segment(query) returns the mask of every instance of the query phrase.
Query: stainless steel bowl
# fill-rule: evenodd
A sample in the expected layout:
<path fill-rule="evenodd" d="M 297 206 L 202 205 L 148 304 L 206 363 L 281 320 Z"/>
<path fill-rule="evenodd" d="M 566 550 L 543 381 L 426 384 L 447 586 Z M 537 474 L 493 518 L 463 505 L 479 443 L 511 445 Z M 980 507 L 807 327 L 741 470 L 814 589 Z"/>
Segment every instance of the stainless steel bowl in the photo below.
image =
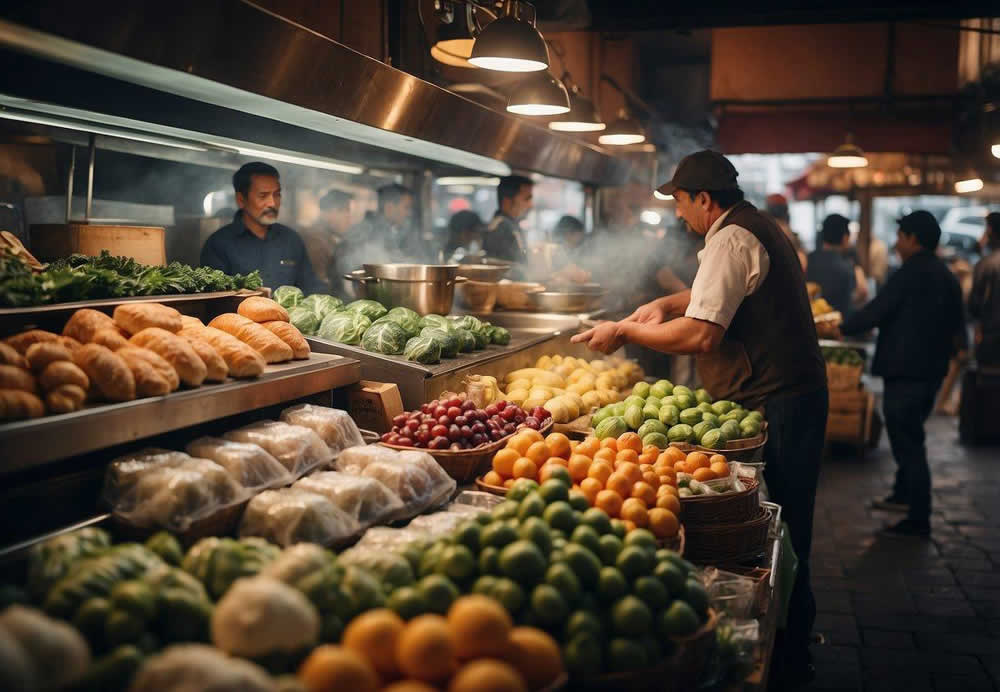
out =
<path fill-rule="evenodd" d="M 587 313 L 599 309 L 604 295 L 604 290 L 594 290 L 572 292 L 552 291 L 546 291 L 527 294 L 527 298 L 535 310 L 543 312 L 566 313 Z"/>
<path fill-rule="evenodd" d="M 390 308 L 405 307 L 424 315 L 431 313 L 445 315 L 451 312 L 453 303 L 456 284 L 465 282 L 466 278 L 457 276 L 458 265 L 436 265 L 394 264 L 366 265 L 362 268 L 343 277 L 353 282 L 355 294 L 358 298 L 375 300 Z"/>
<path fill-rule="evenodd" d="M 507 264 L 460 264 L 458 273 L 471 281 L 484 282 L 498 282 L 510 271 L 511 265 Z"/>

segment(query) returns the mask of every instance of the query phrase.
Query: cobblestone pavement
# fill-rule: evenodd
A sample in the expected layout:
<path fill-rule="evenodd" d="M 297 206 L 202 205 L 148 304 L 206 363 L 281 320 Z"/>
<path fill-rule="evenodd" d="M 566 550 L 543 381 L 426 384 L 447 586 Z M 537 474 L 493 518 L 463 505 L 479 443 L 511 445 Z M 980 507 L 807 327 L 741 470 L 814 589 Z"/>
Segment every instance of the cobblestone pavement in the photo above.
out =
<path fill-rule="evenodd" d="M 928 452 L 932 467 L 933 491 L 932 539 L 884 538 L 874 532 L 903 515 L 869 509 L 871 499 L 888 495 L 895 467 L 884 433 L 879 449 L 869 451 L 864 458 L 841 455 L 825 459 L 818 491 L 813 550 L 813 584 L 818 604 L 816 630 L 824 635 L 827 643 L 813 647 L 818 677 L 809 690 L 863 690 L 867 692 L 904 692 L 1000 690 L 1000 447 L 962 447 L 957 440 L 957 418 L 933 417 L 928 424 Z"/>

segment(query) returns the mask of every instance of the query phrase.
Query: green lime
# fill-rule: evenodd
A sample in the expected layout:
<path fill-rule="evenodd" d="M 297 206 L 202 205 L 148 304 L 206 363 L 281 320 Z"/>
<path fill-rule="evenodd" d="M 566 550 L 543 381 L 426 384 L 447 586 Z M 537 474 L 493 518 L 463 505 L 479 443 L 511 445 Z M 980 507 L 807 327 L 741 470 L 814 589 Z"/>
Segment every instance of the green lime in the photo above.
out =
<path fill-rule="evenodd" d="M 417 571 L 417 576 L 422 577 L 435 572 L 437 567 L 437 563 L 444 551 L 446 544 L 442 542 L 435 542 L 425 550 L 421 558 L 419 567 Z"/>
<path fill-rule="evenodd" d="M 554 541 L 559 540 L 568 541 L 568 535 L 563 531 L 559 529 L 550 527 L 551 529 L 551 535 Z"/>
<path fill-rule="evenodd" d="M 561 536 L 556 536 L 552 538 L 552 543 L 553 549 L 557 549 L 559 550 L 564 549 L 568 542 L 567 539 Z"/>
<path fill-rule="evenodd" d="M 387 601 L 386 606 L 397 613 L 403 620 L 409 620 L 425 613 L 429 612 L 429 605 L 421 592 L 415 587 L 402 587 L 391 593 Z"/>
<path fill-rule="evenodd" d="M 491 512 L 492 517 L 495 519 L 508 519 L 514 517 L 516 517 L 520 506 L 518 502 L 509 499 L 495 506 Z"/>
<path fill-rule="evenodd" d="M 136 614 L 127 610 L 112 609 L 105 620 L 104 631 L 104 641 L 113 648 L 123 644 L 131 643 L 137 641 L 143 633 L 145 628 L 145 622 Z"/>
<path fill-rule="evenodd" d="M 547 504 L 539 492 L 530 492 L 520 503 L 519 508 L 517 513 L 517 517 L 522 520 L 532 516 L 541 517 L 545 510 Z"/>
<path fill-rule="evenodd" d="M 636 638 L 644 636 L 650 632 L 653 618 L 651 609 L 641 600 L 635 596 L 627 595 L 622 598 L 611 607 L 611 621 L 615 633 L 632 638 Z"/>
<path fill-rule="evenodd" d="M 564 563 L 558 563 L 550 566 L 547 571 L 545 577 L 545 582 L 556 589 L 570 605 L 576 604 L 582 595 L 582 588 L 576 575 L 569 566 Z"/>
<path fill-rule="evenodd" d="M 591 551 L 580 545 L 570 542 L 563 550 L 564 557 L 566 562 L 574 572 L 581 583 L 587 589 L 593 588 L 597 584 L 600 573 L 601 565 L 600 560 Z"/>
<path fill-rule="evenodd" d="M 687 636 L 695 632 L 699 627 L 699 619 L 697 614 L 688 603 L 676 599 L 668 608 L 660 613 L 657 623 L 657 631 L 663 637 Z"/>
<path fill-rule="evenodd" d="M 650 395 L 651 389 L 651 385 L 643 380 L 634 385 L 631 395 L 646 399 Z"/>
<path fill-rule="evenodd" d="M 570 535 L 576 526 L 576 518 L 573 510 L 567 501 L 555 501 L 548 505 L 545 510 L 543 516 L 551 527 L 560 530 Z"/>
<path fill-rule="evenodd" d="M 597 532 L 591 527 L 586 525 L 579 525 L 573 532 L 570 540 L 574 543 L 578 544 L 588 549 L 596 555 L 600 555 L 601 543 L 601 538 Z"/>
<path fill-rule="evenodd" d="M 566 600 L 555 587 L 548 584 L 538 584 L 531 593 L 531 604 L 532 612 L 538 622 L 547 627 L 554 627 L 562 624 L 568 616 L 570 611 Z"/>
<path fill-rule="evenodd" d="M 453 545 L 444 550 L 437 564 L 437 571 L 460 583 L 476 575 L 477 569 L 477 563 L 476 558 L 470 550 L 464 545 Z"/>
<path fill-rule="evenodd" d="M 73 622 L 74 626 L 83 633 L 88 640 L 92 642 L 103 636 L 105 622 L 111 610 L 111 605 L 108 599 L 100 597 L 91 597 L 82 604 L 75 615 Z"/>
<path fill-rule="evenodd" d="M 670 594 L 667 588 L 660 579 L 654 576 L 645 576 L 637 578 L 633 585 L 633 593 L 648 606 L 651 611 L 657 611 L 665 607 L 670 602 Z"/>
<path fill-rule="evenodd" d="M 654 555 L 658 548 L 657 540 L 652 532 L 643 528 L 637 528 L 627 534 L 624 540 L 625 547 L 630 547 L 634 546 L 643 548 Z"/>
<path fill-rule="evenodd" d="M 575 511 L 583 513 L 587 512 L 591 508 L 587 497 L 580 490 L 571 490 L 569 494 L 569 502 L 571 506 Z"/>
<path fill-rule="evenodd" d="M 111 591 L 110 596 L 112 608 L 129 612 L 137 619 L 144 622 L 150 619 L 156 615 L 156 596 L 151 587 L 142 581 L 130 580 L 118 583 Z"/>
<path fill-rule="evenodd" d="M 426 546 L 418 542 L 414 542 L 405 546 L 401 552 L 401 555 L 409 562 L 414 573 L 416 573 L 419 569 L 421 560 Z M 488 514 L 480 516 L 489 516 Z"/>
<path fill-rule="evenodd" d="M 521 525 L 519 529 L 519 534 L 520 538 L 533 542 L 544 555 L 549 555 L 553 547 L 553 542 L 549 526 L 544 520 L 537 516 L 532 516 L 525 520 Z"/>
<path fill-rule="evenodd" d="M 623 541 L 614 534 L 608 534 L 600 536 L 600 548 L 598 553 L 604 565 L 615 565 L 618 557 L 623 548 Z"/>
<path fill-rule="evenodd" d="M 628 591 L 628 585 L 624 576 L 621 571 L 614 567 L 604 567 L 600 570 L 599 579 L 596 590 L 597 596 L 603 601 L 607 603 L 614 602 L 626 595 Z"/>
<path fill-rule="evenodd" d="M 679 569 L 686 579 L 689 573 L 694 570 L 694 566 L 674 551 L 668 550 L 658 551 L 658 559 L 664 559 L 668 561 Z M 664 553 L 663 558 L 659 555 Z"/>
<path fill-rule="evenodd" d="M 472 593 L 491 596 L 498 580 L 496 577 L 489 575 L 485 575 L 480 577 L 473 583 L 471 591 Z"/>
<path fill-rule="evenodd" d="M 567 468 L 560 465 L 553 465 L 548 472 L 549 476 L 548 480 L 556 480 L 565 484 L 567 488 L 572 487 L 572 479 Z"/>
<path fill-rule="evenodd" d="M 647 661 L 651 663 L 659 661 L 663 656 L 663 651 L 657 639 L 654 636 L 651 635 L 641 638 L 640 642 L 647 654 Z"/>
<path fill-rule="evenodd" d="M 503 522 L 495 522 L 483 528 L 480 538 L 481 546 L 488 547 L 501 548 L 517 540 L 518 535 L 517 531 L 507 524 Z"/>
<path fill-rule="evenodd" d="M 564 641 L 570 641 L 578 635 L 586 633 L 598 637 L 603 637 L 603 628 L 600 619 L 595 613 L 588 610 L 578 609 L 570 614 L 564 628 Z"/>
<path fill-rule="evenodd" d="M 663 561 L 658 563 L 654 569 L 654 576 L 659 578 L 672 597 L 677 597 L 683 594 L 686 580 L 685 576 L 677 566 L 671 562 L 667 561 Z"/>
<path fill-rule="evenodd" d="M 490 524 L 493 520 L 492 514 L 488 513 L 480 513 L 474 517 L 474 521 L 483 526 Z"/>
<path fill-rule="evenodd" d="M 537 546 L 531 541 L 521 539 L 514 542 L 502 549 L 499 559 L 499 566 L 504 575 L 523 585 L 532 585 L 538 582 L 544 575 L 546 568 L 546 561 L 544 556 Z"/>
<path fill-rule="evenodd" d="M 561 501 L 568 502 L 569 496 L 569 490 L 571 484 L 555 478 L 550 478 L 541 484 L 538 491 L 544 501 L 549 505 Z"/>
<path fill-rule="evenodd" d="M 648 665 L 648 661 L 646 649 L 639 641 L 621 638 L 611 639 L 608 649 L 608 668 L 614 672 L 622 672 L 640 670 Z"/>
<path fill-rule="evenodd" d="M 611 520 L 605 512 L 595 507 L 584 510 L 581 523 L 591 527 L 600 535 L 608 534 L 612 532 Z"/>
<path fill-rule="evenodd" d="M 430 575 L 420 580 L 417 584 L 417 588 L 426 602 L 428 610 L 433 613 L 444 615 L 459 596 L 460 592 L 454 583 L 443 575 Z"/>
<path fill-rule="evenodd" d="M 479 543 L 480 537 L 483 527 L 477 521 L 471 520 L 459 525 L 452 536 L 453 541 L 457 544 L 463 545 L 475 553 L 479 550 Z"/>
<path fill-rule="evenodd" d="M 630 582 L 633 580 L 649 573 L 652 565 L 653 556 L 643 548 L 636 546 L 626 546 L 621 552 L 616 561 L 616 565 Z"/>
<path fill-rule="evenodd" d="M 586 678 L 600 674 L 603 670 L 603 648 L 599 637 L 591 633 L 581 632 L 570 639 L 569 643 L 563 648 L 562 655 L 567 671 L 574 677 Z"/>
<path fill-rule="evenodd" d="M 707 613 L 709 602 L 708 596 L 704 587 L 700 582 L 690 577 L 685 584 L 683 598 L 687 603 L 689 603 L 696 613 L 703 617 Z"/>
<path fill-rule="evenodd" d="M 617 519 L 610 519 L 612 529 L 612 533 L 620 539 L 624 539 L 627 532 L 627 528 L 623 520 Z"/>
<path fill-rule="evenodd" d="M 504 577 L 496 579 L 496 583 L 490 595 L 502 604 L 510 614 L 517 614 L 524 606 L 526 602 L 526 594 L 524 589 L 514 581 Z"/>
<path fill-rule="evenodd" d="M 538 489 L 538 483 L 531 479 L 525 478 L 517 479 L 508 491 L 506 497 L 508 501 L 521 502 L 529 493 Z"/>
<path fill-rule="evenodd" d="M 489 546 L 482 549 L 478 557 L 479 572 L 484 575 L 495 575 L 499 573 L 499 558 L 500 550 L 495 547 Z"/>

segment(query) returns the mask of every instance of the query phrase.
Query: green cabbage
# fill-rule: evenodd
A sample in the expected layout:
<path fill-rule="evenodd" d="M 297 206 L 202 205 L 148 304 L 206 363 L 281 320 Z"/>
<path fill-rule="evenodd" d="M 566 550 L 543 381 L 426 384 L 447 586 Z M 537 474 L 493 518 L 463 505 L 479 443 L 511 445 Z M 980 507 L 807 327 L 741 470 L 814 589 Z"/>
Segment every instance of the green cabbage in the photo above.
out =
<path fill-rule="evenodd" d="M 442 329 L 449 332 L 455 329 L 454 323 L 446 317 L 435 314 L 430 314 L 421 318 L 419 325 L 422 329 L 428 327 Z"/>
<path fill-rule="evenodd" d="M 475 349 L 478 350 L 484 349 L 489 345 L 490 341 L 488 333 L 482 329 L 471 332 L 475 341 Z"/>
<path fill-rule="evenodd" d="M 388 320 L 375 322 L 365 331 L 361 344 L 365 350 L 386 355 L 399 355 L 403 353 L 408 337 L 407 333 L 399 324 Z"/>
<path fill-rule="evenodd" d="M 420 336 L 430 337 L 436 340 L 441 347 L 441 356 L 447 358 L 453 358 L 457 356 L 460 346 L 460 340 L 456 333 L 442 329 L 433 327 L 425 327 L 420 331 Z"/>
<path fill-rule="evenodd" d="M 426 336 L 418 336 L 408 340 L 405 345 L 404 351 L 404 355 L 408 360 L 424 364 L 432 364 L 440 362 L 442 351 L 439 343 L 435 338 Z"/>
<path fill-rule="evenodd" d="M 319 337 L 346 344 L 353 345 L 359 345 L 365 332 L 371 325 L 371 321 L 365 316 L 359 313 L 337 312 L 332 312 L 325 317 L 320 325 L 317 333 Z"/>
<path fill-rule="evenodd" d="M 476 349 L 476 339 L 473 333 L 468 330 L 459 328 L 454 331 L 460 340 L 459 347 L 460 352 L 469 352 Z"/>
<path fill-rule="evenodd" d="M 283 307 L 290 309 L 297 306 L 303 301 L 304 297 L 303 292 L 298 287 L 290 285 L 282 285 L 275 290 L 272 297 L 277 302 Z"/>
<path fill-rule="evenodd" d="M 451 318 L 455 326 L 469 331 L 474 333 L 483 329 L 483 323 L 477 318 L 470 315 L 463 315 L 461 316 Z"/>
<path fill-rule="evenodd" d="M 419 335 L 421 319 L 418 313 L 407 308 L 401 307 L 397 307 L 392 309 L 386 314 L 384 319 L 388 319 L 393 321 L 400 325 L 407 333 L 411 337 Z"/>
<path fill-rule="evenodd" d="M 511 340 L 511 334 L 506 328 L 495 326 L 489 326 L 489 334 L 491 343 L 505 346 L 509 344 Z"/>
<path fill-rule="evenodd" d="M 363 300 L 357 300 L 346 305 L 343 309 L 348 312 L 353 312 L 361 314 L 367 317 L 370 321 L 374 321 L 386 315 L 388 311 L 381 303 L 373 300 L 361 299 Z"/>
<path fill-rule="evenodd" d="M 320 320 L 313 311 L 306 307 L 298 306 L 289 309 L 289 321 L 304 334 L 311 335 L 315 334 L 320 324 Z"/>
<path fill-rule="evenodd" d="M 312 294 L 303 299 L 299 306 L 308 308 L 313 311 L 319 321 L 322 321 L 327 315 L 340 309 L 343 303 L 340 299 L 330 295 L 324 294 Z"/>

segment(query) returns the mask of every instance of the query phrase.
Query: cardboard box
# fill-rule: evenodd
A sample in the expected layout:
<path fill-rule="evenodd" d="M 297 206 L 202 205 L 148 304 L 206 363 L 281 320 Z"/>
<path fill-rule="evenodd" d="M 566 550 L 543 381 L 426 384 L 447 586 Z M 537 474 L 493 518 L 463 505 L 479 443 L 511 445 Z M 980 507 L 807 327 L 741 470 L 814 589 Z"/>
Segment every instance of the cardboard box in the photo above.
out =
<path fill-rule="evenodd" d="M 374 431 L 381 434 L 389 431 L 392 426 L 392 418 L 404 412 L 400 393 L 396 383 L 383 383 L 363 380 L 348 390 L 347 397 L 347 410 L 360 428 Z"/>

